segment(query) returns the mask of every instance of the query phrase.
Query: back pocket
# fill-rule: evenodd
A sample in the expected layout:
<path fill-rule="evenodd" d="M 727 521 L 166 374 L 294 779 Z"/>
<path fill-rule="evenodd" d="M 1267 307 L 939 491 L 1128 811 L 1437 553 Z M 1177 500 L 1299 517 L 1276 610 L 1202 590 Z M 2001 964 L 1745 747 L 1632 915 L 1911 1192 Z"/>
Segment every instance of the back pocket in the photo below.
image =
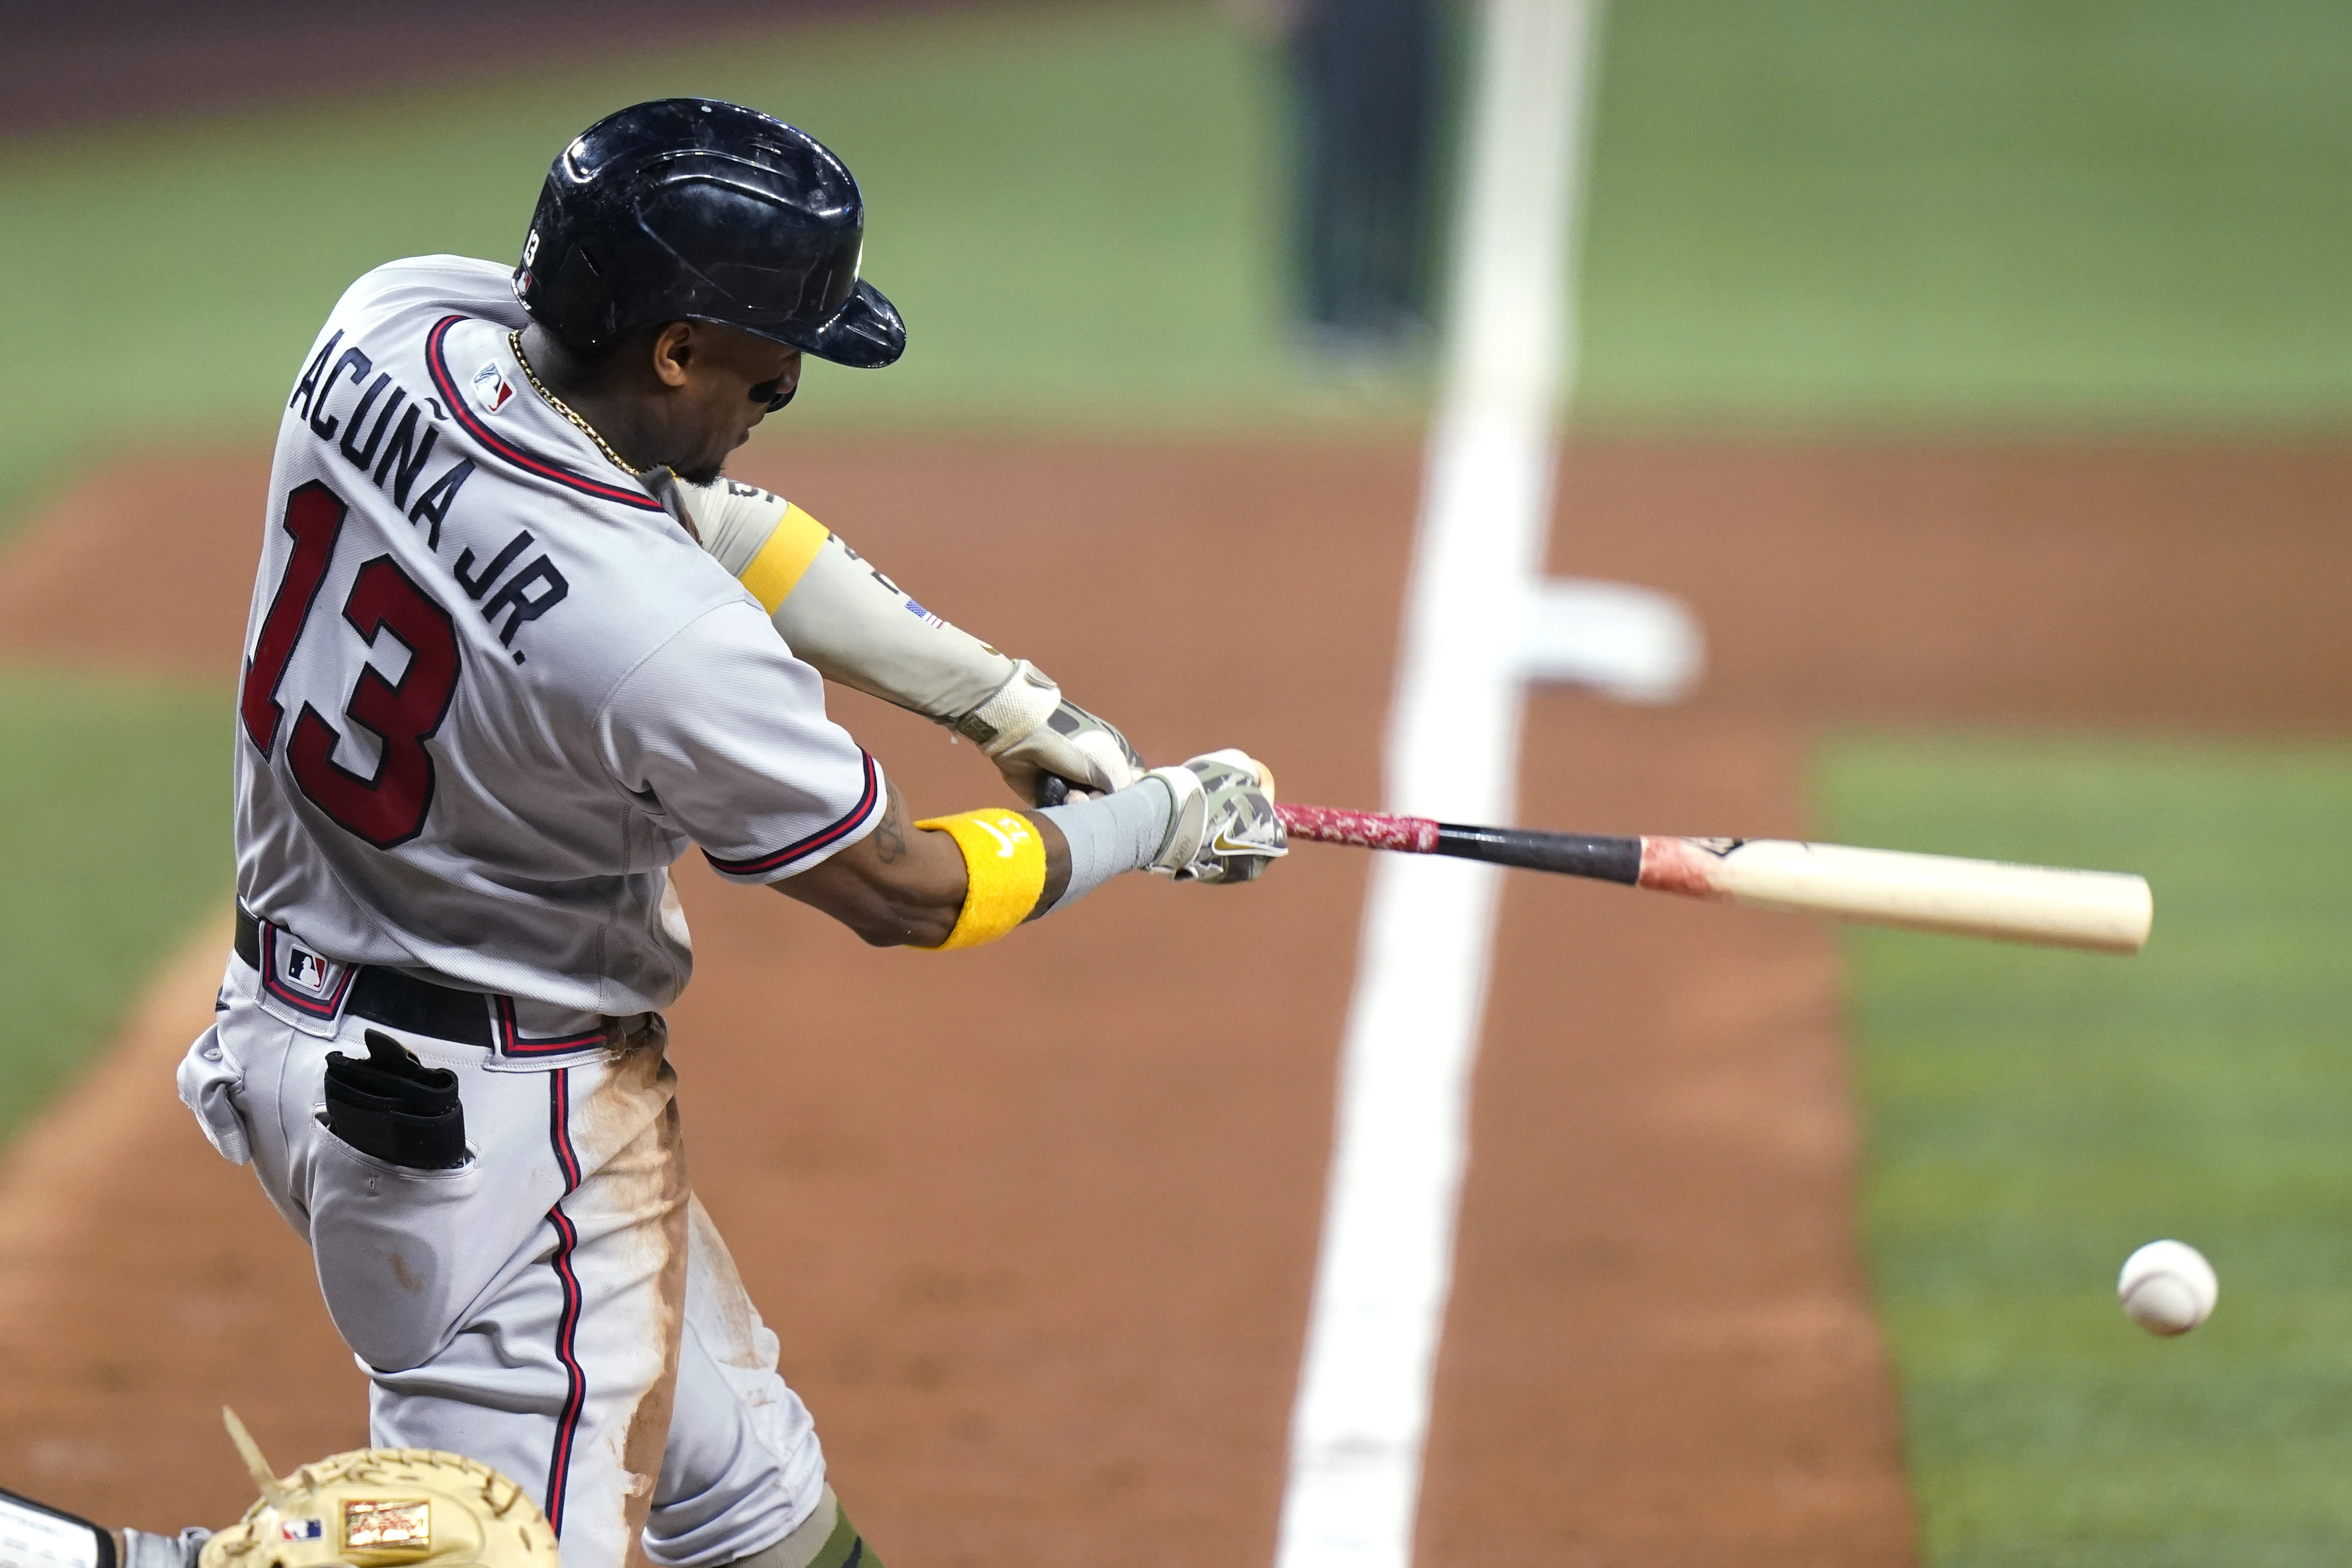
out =
<path fill-rule="evenodd" d="M 452 1170 L 467 1161 L 463 1115 L 454 1071 L 426 1068 L 388 1034 L 372 1028 L 362 1035 L 370 1054 L 362 1059 L 331 1052 L 325 1060 L 326 1125 L 333 1135 L 355 1150 L 393 1165 L 421 1171 Z"/>

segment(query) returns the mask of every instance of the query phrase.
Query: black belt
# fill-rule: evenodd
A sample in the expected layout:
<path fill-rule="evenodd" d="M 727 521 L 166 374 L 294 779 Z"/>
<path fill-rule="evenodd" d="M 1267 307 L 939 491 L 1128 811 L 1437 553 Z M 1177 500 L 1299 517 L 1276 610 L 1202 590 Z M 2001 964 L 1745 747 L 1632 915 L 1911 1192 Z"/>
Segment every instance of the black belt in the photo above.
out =
<path fill-rule="evenodd" d="M 488 1048 L 493 1046 L 489 995 L 457 989 L 373 966 L 359 966 L 352 979 L 345 1013 L 409 1033 Z M 240 906 L 236 909 L 235 947 L 237 956 L 259 973 L 261 966 L 259 921 Z"/>

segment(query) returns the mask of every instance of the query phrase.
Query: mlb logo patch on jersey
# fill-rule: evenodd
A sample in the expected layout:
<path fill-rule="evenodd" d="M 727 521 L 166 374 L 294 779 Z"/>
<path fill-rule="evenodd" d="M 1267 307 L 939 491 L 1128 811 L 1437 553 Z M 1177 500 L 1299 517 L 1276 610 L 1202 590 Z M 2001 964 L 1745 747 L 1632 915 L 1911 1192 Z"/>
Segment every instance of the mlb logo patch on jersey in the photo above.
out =
<path fill-rule="evenodd" d="M 262 1005 L 273 1016 L 310 1033 L 331 1034 L 354 973 L 352 965 L 330 960 L 295 942 L 283 929 L 261 921 L 263 937 L 261 956 Z"/>
<path fill-rule="evenodd" d="M 324 995 L 331 987 L 327 963 L 320 956 L 287 942 L 284 946 L 284 979 L 289 985 L 314 995 Z"/>
<path fill-rule="evenodd" d="M 487 413 L 496 414 L 513 395 L 513 389 L 493 361 L 484 364 L 471 380 L 471 389 L 475 399 Z"/>
<path fill-rule="evenodd" d="M 292 1542 L 320 1540 L 323 1538 L 323 1521 L 317 1519 L 280 1519 L 279 1532 L 282 1540 Z"/>

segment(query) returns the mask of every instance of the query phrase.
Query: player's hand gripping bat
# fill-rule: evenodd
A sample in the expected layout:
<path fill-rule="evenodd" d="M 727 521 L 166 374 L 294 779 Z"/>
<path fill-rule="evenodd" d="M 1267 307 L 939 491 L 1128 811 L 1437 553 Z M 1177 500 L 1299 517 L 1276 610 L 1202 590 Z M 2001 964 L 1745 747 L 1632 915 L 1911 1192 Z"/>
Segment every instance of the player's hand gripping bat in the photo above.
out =
<path fill-rule="evenodd" d="M 2021 865 L 1787 840 L 1596 836 L 1450 824 L 1426 819 L 1277 802 L 1276 809 L 1290 839 L 1472 859 L 1761 908 L 1813 911 L 1882 925 L 2125 954 L 2139 952 L 2150 932 L 2153 912 L 2150 887 L 2137 875 Z M 1041 805 L 1053 805 L 1066 798 L 1067 785 L 1049 774 Z"/>
<path fill-rule="evenodd" d="M 2118 953 L 2137 952 L 2148 938 L 2153 910 L 2149 885 L 2137 875 L 2010 864 L 1930 855 L 1771 839 L 1604 837 L 1448 824 L 1427 819 L 1278 803 L 1276 808 L 1289 838 L 1454 857 L 1599 879 L 1681 895 L 1771 909 L 1811 910 L 1877 924 Z"/>

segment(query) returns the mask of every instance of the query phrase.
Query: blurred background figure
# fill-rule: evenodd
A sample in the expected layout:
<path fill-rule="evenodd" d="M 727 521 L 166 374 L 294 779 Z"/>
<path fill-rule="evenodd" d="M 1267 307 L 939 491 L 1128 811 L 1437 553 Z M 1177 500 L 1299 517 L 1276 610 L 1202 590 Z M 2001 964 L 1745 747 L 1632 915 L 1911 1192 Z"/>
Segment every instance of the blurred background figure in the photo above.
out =
<path fill-rule="evenodd" d="M 1290 87 L 1294 163 L 1292 259 L 1297 316 L 1309 346 L 1343 363 L 1377 362 L 1413 349 L 1428 330 L 1436 218 L 1436 152 L 1443 115 L 1442 15 L 1438 0 L 1231 0 L 1252 26 L 1278 38 L 1285 53 Z"/>

